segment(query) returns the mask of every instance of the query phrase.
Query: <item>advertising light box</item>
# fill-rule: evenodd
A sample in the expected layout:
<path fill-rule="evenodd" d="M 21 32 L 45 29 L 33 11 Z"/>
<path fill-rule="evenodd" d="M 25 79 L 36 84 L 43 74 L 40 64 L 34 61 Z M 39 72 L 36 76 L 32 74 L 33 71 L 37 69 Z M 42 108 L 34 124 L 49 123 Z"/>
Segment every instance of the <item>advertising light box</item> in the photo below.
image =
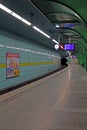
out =
<path fill-rule="evenodd" d="M 6 62 L 7 60 L 6 67 L 6 78 L 10 78 L 14 77 L 19 76 L 20 72 L 19 59 L 19 54 L 13 53 L 8 52 L 7 54 L 6 52 Z"/>

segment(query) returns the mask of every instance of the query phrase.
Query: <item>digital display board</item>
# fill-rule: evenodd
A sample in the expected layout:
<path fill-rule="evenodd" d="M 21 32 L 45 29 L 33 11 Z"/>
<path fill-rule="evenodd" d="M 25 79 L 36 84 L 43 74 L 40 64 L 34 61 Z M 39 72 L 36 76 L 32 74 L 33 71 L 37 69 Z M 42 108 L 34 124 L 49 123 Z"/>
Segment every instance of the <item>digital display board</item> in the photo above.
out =
<path fill-rule="evenodd" d="M 64 50 L 74 50 L 75 49 L 75 45 L 72 43 L 68 44 L 65 44 L 64 46 Z"/>

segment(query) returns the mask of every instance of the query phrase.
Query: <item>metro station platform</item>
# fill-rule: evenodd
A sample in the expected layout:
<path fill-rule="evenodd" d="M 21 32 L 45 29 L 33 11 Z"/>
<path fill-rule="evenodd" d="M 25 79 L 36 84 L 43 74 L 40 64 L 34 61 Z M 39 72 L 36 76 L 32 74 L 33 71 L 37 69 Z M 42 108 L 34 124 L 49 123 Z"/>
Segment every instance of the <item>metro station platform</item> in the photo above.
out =
<path fill-rule="evenodd" d="M 87 130 L 87 73 L 83 68 L 76 64 L 72 64 L 72 65 L 59 72 L 57 72 L 53 74 L 28 85 L 8 93 L 0 96 L 0 130 Z"/>

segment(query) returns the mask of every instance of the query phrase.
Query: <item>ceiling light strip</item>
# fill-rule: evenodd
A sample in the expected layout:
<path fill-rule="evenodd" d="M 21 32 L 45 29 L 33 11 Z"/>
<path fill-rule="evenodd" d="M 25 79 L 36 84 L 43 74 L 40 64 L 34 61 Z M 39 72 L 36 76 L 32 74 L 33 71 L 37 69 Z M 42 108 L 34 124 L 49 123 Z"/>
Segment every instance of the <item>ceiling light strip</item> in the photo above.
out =
<path fill-rule="evenodd" d="M 32 24 L 30 22 L 23 18 L 19 15 L 5 6 L 4 5 L 0 3 L 0 9 L 1 9 L 6 12 L 13 16 L 14 17 L 20 20 L 24 23 L 30 26 Z"/>
<path fill-rule="evenodd" d="M 22 17 L 14 12 L 12 11 L 11 15 L 20 20 L 22 20 Z"/>
<path fill-rule="evenodd" d="M 0 45 L 0 47 L 4 47 L 4 45 Z"/>
<path fill-rule="evenodd" d="M 12 11 L 8 8 L 2 4 L 0 2 L 0 8 L 6 12 L 10 14 L 11 14 Z"/>
<path fill-rule="evenodd" d="M 48 38 L 52 38 L 50 36 L 38 28 L 39 27 L 33 26 L 33 30 L 34 29 L 42 34 Z"/>
<path fill-rule="evenodd" d="M 21 19 L 22 21 L 23 22 L 28 25 L 30 26 L 32 24 L 30 22 L 23 18 Z"/>
<path fill-rule="evenodd" d="M 6 12 L 13 16 L 14 17 L 18 19 L 24 23 L 30 26 L 31 25 L 33 24 L 31 23 L 16 13 L 8 8 L 2 4 L 0 2 L 0 9 L 1 9 Z M 52 38 L 50 36 L 43 31 L 37 27 L 35 26 L 33 26 L 31 27 L 40 33 L 48 38 Z M 52 39 L 52 41 L 58 44 L 58 42 L 54 39 Z"/>
<path fill-rule="evenodd" d="M 52 39 L 52 41 L 58 44 L 60 43 L 58 42 L 54 39 Z"/>

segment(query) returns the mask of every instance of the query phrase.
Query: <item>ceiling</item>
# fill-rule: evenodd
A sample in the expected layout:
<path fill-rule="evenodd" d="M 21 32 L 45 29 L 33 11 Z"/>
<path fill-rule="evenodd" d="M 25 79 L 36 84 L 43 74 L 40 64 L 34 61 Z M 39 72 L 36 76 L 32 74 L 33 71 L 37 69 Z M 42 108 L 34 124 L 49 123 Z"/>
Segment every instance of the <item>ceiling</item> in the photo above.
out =
<path fill-rule="evenodd" d="M 0 9 L 0 29 L 3 29 L 8 32 L 12 34 L 14 34 L 18 36 L 20 36 L 26 39 L 28 39 L 34 41 L 38 44 L 44 45 L 44 46 L 49 48 L 53 50 L 54 42 L 50 39 L 37 32 L 37 31 L 33 29 L 33 25 L 37 26 L 39 28 L 49 35 L 53 37 L 52 38 L 56 40 L 58 36 L 54 27 L 49 21 L 48 19 L 43 16 L 45 15 L 42 15 L 40 11 L 33 6 L 28 0 L 19 0 L 21 1 L 15 0 L 1 0 L 1 4 L 2 4 L 6 7 L 10 9 L 25 19 L 31 22 L 32 24 L 32 26 L 28 26 L 24 23 L 14 17 L 8 13 Z"/>
<path fill-rule="evenodd" d="M 79 2 L 75 0 L 31 0 L 33 4 L 39 8 L 43 13 L 55 27 L 57 23 L 58 26 L 60 26 L 56 28 L 68 42 L 73 43 L 75 44 L 77 49 L 81 50 L 82 47 L 83 49 L 87 50 L 87 0 L 79 0 Z M 75 53 L 79 52 L 76 49 Z"/>
<path fill-rule="evenodd" d="M 50 35 L 55 39 L 64 44 L 69 42 L 75 44 L 76 48 L 74 52 L 75 54 L 79 52 L 81 52 L 81 47 L 83 51 L 84 50 L 87 50 L 87 7 L 87 0 L 79 0 L 78 4 L 75 0 L 33 0 L 0 0 L 2 4 L 3 4 L 7 7 L 16 12 L 24 18 L 28 20 L 34 24 L 34 25 L 39 27 L 49 35 Z M 0 10 L 0 28 L 4 29 L 17 35 L 22 36 L 29 39 L 36 41 L 37 43 L 45 45 L 45 46 L 50 48 L 53 49 L 54 44 L 51 40 L 44 37 L 38 33 L 30 27 L 29 27 L 8 14 Z M 65 54 L 62 50 L 61 54 Z M 59 38 L 58 40 L 58 36 L 60 36 Z M 56 26 L 57 24 L 57 28 Z"/>

